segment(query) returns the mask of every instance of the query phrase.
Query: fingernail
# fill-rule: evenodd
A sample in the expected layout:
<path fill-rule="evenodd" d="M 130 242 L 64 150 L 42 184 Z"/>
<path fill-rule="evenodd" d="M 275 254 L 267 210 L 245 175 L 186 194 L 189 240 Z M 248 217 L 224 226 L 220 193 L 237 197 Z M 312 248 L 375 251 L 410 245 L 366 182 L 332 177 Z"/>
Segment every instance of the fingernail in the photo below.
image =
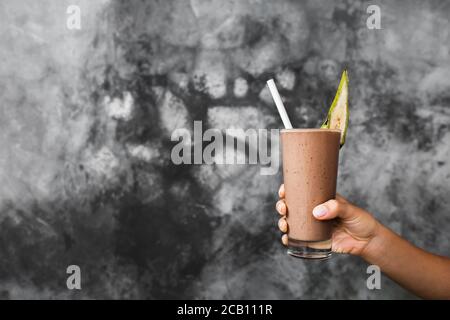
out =
<path fill-rule="evenodd" d="M 279 228 L 282 232 L 286 232 L 287 230 L 287 223 L 285 219 L 280 219 L 278 224 Z"/>
<path fill-rule="evenodd" d="M 318 218 L 324 216 L 328 211 L 325 205 L 319 205 L 313 209 L 313 215 Z"/>

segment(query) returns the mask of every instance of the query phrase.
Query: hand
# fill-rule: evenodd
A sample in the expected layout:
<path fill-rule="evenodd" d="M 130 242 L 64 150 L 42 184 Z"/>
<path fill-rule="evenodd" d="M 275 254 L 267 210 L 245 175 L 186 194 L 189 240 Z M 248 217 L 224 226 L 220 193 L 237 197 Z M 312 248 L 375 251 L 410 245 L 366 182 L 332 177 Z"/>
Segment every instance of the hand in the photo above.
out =
<path fill-rule="evenodd" d="M 371 214 L 364 210 L 353 205 L 337 194 L 336 199 L 330 200 L 314 208 L 312 213 L 317 220 L 326 220 L 335 219 L 335 223 L 332 236 L 332 251 L 339 253 L 344 253 L 356 255 L 363 255 L 370 248 L 369 243 L 376 237 L 379 227 L 379 223 L 373 218 Z M 288 213 L 288 209 L 284 200 L 285 195 L 284 184 L 281 184 L 279 191 L 279 196 L 280 200 L 276 203 L 276 208 L 280 215 L 282 216 L 278 222 L 278 227 L 283 233 L 287 232 L 288 228 L 286 217 Z M 282 237 L 282 243 L 288 246 L 288 237 L 285 233 Z"/>

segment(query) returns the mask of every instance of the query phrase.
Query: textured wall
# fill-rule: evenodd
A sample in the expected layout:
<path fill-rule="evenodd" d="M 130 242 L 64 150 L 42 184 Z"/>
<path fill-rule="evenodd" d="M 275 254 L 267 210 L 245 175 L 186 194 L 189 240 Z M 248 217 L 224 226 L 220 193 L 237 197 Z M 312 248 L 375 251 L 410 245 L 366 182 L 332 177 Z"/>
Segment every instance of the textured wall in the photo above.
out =
<path fill-rule="evenodd" d="M 266 1 L 260 0 L 112 1 L 7 0 L 0 3 L 0 298 L 315 298 L 410 298 L 406 292 L 384 276 L 380 292 L 366 289 L 366 264 L 356 257 L 336 256 L 325 262 L 295 260 L 287 256 L 279 241 L 274 206 L 281 176 L 260 176 L 258 166 L 172 165 L 170 133 L 178 127 L 192 128 L 193 120 L 203 120 L 208 127 L 277 128 L 281 126 L 264 81 L 275 76 L 293 122 L 299 127 L 318 127 L 333 97 L 342 68 L 349 68 L 351 95 L 350 130 L 341 158 L 338 191 L 417 245 L 444 256 L 450 254 L 450 162 L 450 6 L 447 1 L 380 1 L 382 30 L 366 29 L 367 1 Z M 68 291 L 65 285 L 67 265 L 78 264 L 82 271 L 82 291 Z M 82 30 L 66 29 L 66 8 L 70 3 L 81 6 Z"/>

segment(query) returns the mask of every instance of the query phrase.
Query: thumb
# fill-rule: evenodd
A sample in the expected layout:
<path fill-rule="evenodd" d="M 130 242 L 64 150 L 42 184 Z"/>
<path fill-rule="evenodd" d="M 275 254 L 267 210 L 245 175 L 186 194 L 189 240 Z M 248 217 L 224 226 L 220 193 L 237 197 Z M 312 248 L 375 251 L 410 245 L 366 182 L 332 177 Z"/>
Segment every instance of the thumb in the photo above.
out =
<path fill-rule="evenodd" d="M 317 206 L 313 210 L 313 214 L 316 219 L 321 220 L 326 220 L 333 219 L 338 217 L 344 220 L 351 220 L 355 218 L 358 214 L 356 207 L 355 207 L 349 203 L 333 199 Z"/>

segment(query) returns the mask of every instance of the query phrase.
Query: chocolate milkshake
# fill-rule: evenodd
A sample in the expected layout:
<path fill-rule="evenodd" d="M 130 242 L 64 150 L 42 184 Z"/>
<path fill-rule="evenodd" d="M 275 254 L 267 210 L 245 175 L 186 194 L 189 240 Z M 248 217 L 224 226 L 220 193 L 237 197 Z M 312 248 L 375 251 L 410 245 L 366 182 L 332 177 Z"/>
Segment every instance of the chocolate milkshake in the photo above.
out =
<path fill-rule="evenodd" d="M 312 214 L 313 208 L 322 203 L 335 198 L 339 151 L 340 147 L 340 130 L 322 129 L 283 129 L 281 133 L 281 140 L 283 163 L 283 172 L 286 196 L 288 231 L 288 254 L 296 257 L 307 258 L 327 258 L 331 253 L 331 221 L 317 221 Z"/>

